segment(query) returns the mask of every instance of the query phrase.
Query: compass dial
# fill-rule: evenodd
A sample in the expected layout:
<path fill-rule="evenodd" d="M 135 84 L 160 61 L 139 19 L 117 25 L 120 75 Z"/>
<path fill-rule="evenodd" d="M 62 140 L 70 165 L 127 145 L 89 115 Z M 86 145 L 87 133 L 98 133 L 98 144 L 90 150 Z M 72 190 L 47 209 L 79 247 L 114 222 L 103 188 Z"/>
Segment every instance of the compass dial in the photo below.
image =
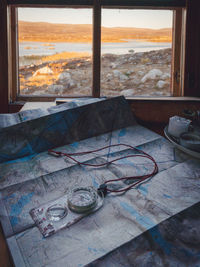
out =
<path fill-rule="evenodd" d="M 47 218 L 51 221 L 58 221 L 64 218 L 68 213 L 67 207 L 63 206 L 59 204 L 55 204 L 51 206 L 47 209 L 46 214 Z"/>
<path fill-rule="evenodd" d="M 91 187 L 79 187 L 71 190 L 71 191 L 68 198 L 68 205 L 71 210 L 78 213 L 84 213 L 92 210 L 97 204 L 97 193 L 95 189 Z"/>

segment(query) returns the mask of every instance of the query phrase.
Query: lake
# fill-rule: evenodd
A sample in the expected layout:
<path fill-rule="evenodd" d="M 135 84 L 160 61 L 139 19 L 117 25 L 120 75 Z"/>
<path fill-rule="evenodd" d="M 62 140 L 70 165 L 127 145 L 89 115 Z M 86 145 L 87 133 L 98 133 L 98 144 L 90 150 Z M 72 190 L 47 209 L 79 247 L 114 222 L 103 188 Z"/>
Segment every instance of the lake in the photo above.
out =
<path fill-rule="evenodd" d="M 31 42 L 20 42 L 19 45 L 19 57 L 23 56 L 38 55 L 36 56 L 52 55 L 56 53 L 67 52 L 84 52 L 91 53 L 92 49 L 92 45 L 87 43 L 53 43 Z M 149 42 L 144 42 L 133 40 L 130 41 L 122 43 L 102 43 L 101 47 L 102 53 L 103 54 L 107 53 L 118 54 L 124 54 L 129 53 L 129 50 L 134 50 L 134 52 L 144 52 L 153 50 L 157 50 L 171 47 L 171 43 Z"/>

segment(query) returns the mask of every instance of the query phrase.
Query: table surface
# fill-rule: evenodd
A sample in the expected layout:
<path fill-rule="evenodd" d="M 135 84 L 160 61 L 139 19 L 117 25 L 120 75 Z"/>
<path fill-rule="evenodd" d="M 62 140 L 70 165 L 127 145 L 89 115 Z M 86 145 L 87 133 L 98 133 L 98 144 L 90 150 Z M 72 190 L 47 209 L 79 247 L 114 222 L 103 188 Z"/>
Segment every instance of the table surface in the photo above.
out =
<path fill-rule="evenodd" d="M 146 182 L 123 194 L 117 196 L 112 194 L 107 196 L 103 207 L 97 212 L 83 219 L 69 228 L 64 229 L 49 238 L 43 238 L 29 214 L 31 209 L 60 198 L 68 193 L 71 187 L 77 185 L 82 186 L 86 185 L 97 187 L 108 179 L 115 179 L 125 176 L 140 175 L 149 172 L 153 167 L 152 163 L 145 159 L 135 157 L 122 160 L 113 164 L 109 164 L 100 168 L 92 168 L 81 166 L 63 157 L 57 158 L 49 155 L 46 151 L 0 164 L 1 179 L 0 184 L 0 209 L 1 221 L 10 251 L 16 266 L 91 266 L 132 266 L 133 261 L 137 266 L 149 266 L 162 266 L 162 262 L 171 266 L 193 266 L 197 266 L 200 262 L 198 247 L 200 236 L 197 231 L 200 220 L 199 216 L 200 186 L 200 161 L 174 148 L 174 146 L 164 138 L 134 122 L 131 126 L 124 127 L 112 131 L 74 142 L 68 145 L 61 146 L 58 150 L 73 153 L 90 150 L 106 146 L 110 144 L 121 144 L 125 143 L 136 147 L 150 154 L 156 160 L 159 170 L 158 174 Z M 122 146 L 91 154 L 78 156 L 78 160 L 82 162 L 95 163 L 106 162 L 120 156 L 130 155 L 132 151 Z M 125 186 L 124 182 L 119 186 Z M 117 186 L 114 182 L 113 187 Z"/>

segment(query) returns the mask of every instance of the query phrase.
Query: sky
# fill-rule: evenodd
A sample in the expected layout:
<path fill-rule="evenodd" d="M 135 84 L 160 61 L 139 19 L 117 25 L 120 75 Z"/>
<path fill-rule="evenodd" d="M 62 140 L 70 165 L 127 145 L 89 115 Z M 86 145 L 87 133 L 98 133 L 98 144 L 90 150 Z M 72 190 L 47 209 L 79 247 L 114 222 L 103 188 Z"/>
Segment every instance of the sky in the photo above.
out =
<path fill-rule="evenodd" d="M 109 27 L 126 27 L 149 28 L 156 29 L 172 27 L 172 11 L 162 10 L 145 10 L 109 9 L 102 9 L 102 26 Z M 18 8 L 18 20 L 37 22 L 48 22 L 52 23 L 73 24 L 92 24 L 92 9 L 53 8 Z"/>

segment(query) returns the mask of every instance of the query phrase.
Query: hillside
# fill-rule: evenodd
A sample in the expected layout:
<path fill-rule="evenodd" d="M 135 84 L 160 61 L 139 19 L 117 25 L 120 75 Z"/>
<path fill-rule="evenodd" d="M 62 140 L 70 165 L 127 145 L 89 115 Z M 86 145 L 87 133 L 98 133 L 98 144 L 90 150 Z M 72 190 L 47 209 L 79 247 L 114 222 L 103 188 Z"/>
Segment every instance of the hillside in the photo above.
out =
<path fill-rule="evenodd" d="M 92 25 L 84 24 L 57 24 L 42 22 L 33 22 L 19 21 L 19 41 L 21 42 L 25 41 L 38 42 L 79 42 L 83 43 L 91 42 L 92 38 Z M 127 39 L 142 39 L 147 41 L 158 42 L 171 42 L 172 36 L 172 29 L 168 28 L 161 29 L 155 30 L 154 29 L 132 28 L 117 27 L 113 28 L 102 27 L 102 42 L 123 42 Z"/>
<path fill-rule="evenodd" d="M 171 49 L 160 49 L 162 50 L 118 55 L 110 54 L 103 54 L 101 61 L 101 89 L 102 95 L 109 96 L 125 95 L 128 96 L 163 96 L 170 95 L 171 63 Z M 83 95 L 91 95 L 92 81 L 92 63 L 91 56 L 82 56 L 78 55 L 73 58 L 65 58 L 65 54 L 61 53 L 59 57 L 46 58 L 40 63 L 20 67 L 19 71 L 20 75 L 20 92 L 24 95 L 74 95 L 78 96 Z"/>

